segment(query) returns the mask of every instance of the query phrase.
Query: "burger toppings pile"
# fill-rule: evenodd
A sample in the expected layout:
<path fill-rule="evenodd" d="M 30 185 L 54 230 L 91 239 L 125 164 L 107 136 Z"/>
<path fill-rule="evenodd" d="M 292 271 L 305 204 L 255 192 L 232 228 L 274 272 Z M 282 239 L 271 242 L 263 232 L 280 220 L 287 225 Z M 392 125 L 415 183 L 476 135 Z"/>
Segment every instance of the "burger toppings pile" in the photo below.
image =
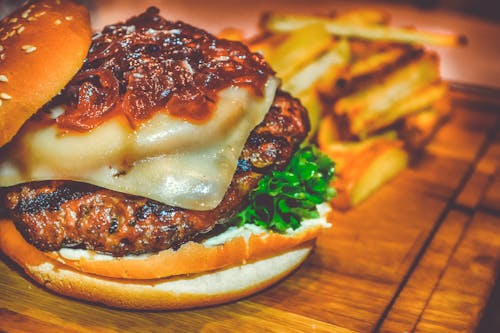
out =
<path fill-rule="evenodd" d="M 275 283 L 295 269 L 307 258 L 321 229 L 328 226 L 322 204 L 334 195 L 329 186 L 334 170 L 334 163 L 312 146 L 302 145 L 310 129 L 308 114 L 298 99 L 281 90 L 279 80 L 261 55 L 252 52 L 243 44 L 218 38 L 182 22 L 170 22 L 160 17 L 158 9 L 153 8 L 125 22 L 108 26 L 91 38 L 87 9 L 69 0 L 40 0 L 37 4 L 53 11 L 35 26 L 29 26 L 4 47 L 9 59 L 14 59 L 23 35 L 38 39 L 37 51 L 20 63 L 0 61 L 0 75 L 9 74 L 9 78 L 26 77 L 34 70 L 52 75 L 52 81 L 41 84 L 33 77 L 12 85 L 27 96 L 15 99 L 21 104 L 0 109 L 0 126 L 18 121 L 3 137 L 7 143 L 0 148 L 0 218 L 0 249 L 22 267 L 31 278 L 60 294 L 122 308 L 175 309 L 223 303 L 244 297 Z M 57 43 L 66 53 L 64 63 L 51 60 L 52 46 Z M 35 104 L 25 92 L 41 95 L 40 88 L 51 87 Z M 75 18 L 62 24 L 54 23 L 67 15 Z M 29 2 L 17 12 L 35 8 Z M 59 42 L 63 35 L 68 43 Z M 29 86 L 18 86 L 25 81 Z"/>
<path fill-rule="evenodd" d="M 0 157 L 0 185 L 15 185 L 6 189 L 4 203 L 19 230 L 29 242 L 45 252 L 66 248 L 81 248 L 119 256 L 154 252 L 177 247 L 212 230 L 216 225 L 253 223 L 279 232 L 298 228 L 302 220 L 319 216 L 315 206 L 332 197 L 329 182 L 333 174 L 333 163 L 311 146 L 294 153 L 310 130 L 307 112 L 296 99 L 279 90 L 274 94 L 275 81 L 272 77 L 273 72 L 259 55 L 251 52 L 241 43 L 218 39 L 206 32 L 181 22 L 169 22 L 159 16 L 156 8 L 150 8 L 146 12 L 123 23 L 109 26 L 94 36 L 90 50 L 82 68 L 61 93 L 27 124 Z M 216 152 L 212 168 L 205 168 L 214 150 L 237 151 L 237 145 L 233 147 L 217 146 L 218 138 L 197 138 L 196 134 L 202 135 L 204 126 L 218 120 L 217 115 L 229 111 L 217 109 L 222 90 L 242 88 L 251 92 L 238 103 L 249 106 L 258 98 L 263 99 L 258 108 L 263 118 L 251 118 L 257 125 L 247 134 L 230 132 L 230 121 L 216 135 L 243 136 L 240 156 L 235 155 L 234 168 L 228 166 L 227 153 Z M 72 147 L 74 138 L 91 137 L 107 124 L 114 124 L 117 118 L 122 120 L 118 128 L 129 136 L 153 132 L 153 138 L 146 139 L 161 147 L 150 156 L 146 155 L 150 146 L 141 151 L 129 153 L 130 148 L 118 148 L 126 152 L 103 163 L 93 148 L 88 152 Z M 214 177 L 216 183 L 224 172 L 230 177 L 215 206 L 204 203 L 204 196 L 213 195 L 205 183 L 205 178 Z M 193 128 L 163 141 L 154 138 L 172 130 L 172 123 Z M 88 155 L 88 159 L 78 166 L 64 158 L 70 153 Z M 162 113 L 174 120 L 156 130 L 153 123 Z M 207 173 L 198 176 L 184 189 L 185 177 L 192 177 L 191 170 Z M 46 140 L 51 149 L 33 151 L 33 146 Z M 113 162 L 119 164 L 111 175 L 100 175 Z M 174 180 L 154 176 L 165 170 L 174 174 Z M 164 150 L 172 141 L 181 142 L 182 146 Z M 156 188 L 159 195 L 147 196 L 149 188 Z M 114 145 L 91 139 L 91 145 Z M 59 115 L 53 116 L 55 106 L 65 109 Z M 217 142 L 201 150 L 204 140 Z M 178 160 L 184 160 L 176 170 L 168 170 L 170 164 L 177 166 Z M 9 174 L 13 164 L 18 177 Z M 166 156 L 165 165 L 154 165 Z M 68 163 L 68 171 L 60 166 Z M 44 133 L 47 127 L 52 133 Z"/>

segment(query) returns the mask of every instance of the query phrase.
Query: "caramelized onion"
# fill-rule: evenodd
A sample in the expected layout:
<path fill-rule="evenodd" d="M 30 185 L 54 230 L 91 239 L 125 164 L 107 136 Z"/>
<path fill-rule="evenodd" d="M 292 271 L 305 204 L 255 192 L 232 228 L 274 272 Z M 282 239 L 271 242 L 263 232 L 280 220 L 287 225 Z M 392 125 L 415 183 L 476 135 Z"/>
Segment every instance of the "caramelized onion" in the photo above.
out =
<path fill-rule="evenodd" d="M 267 79 L 273 72 L 260 55 L 252 53 L 241 43 L 216 38 L 208 33 L 181 22 L 170 22 L 160 17 L 158 9 L 151 7 L 144 13 L 121 24 L 107 26 L 93 37 L 93 42 L 86 60 L 80 72 L 69 84 L 63 92 L 62 97 L 66 99 L 66 112 L 57 119 L 58 128 L 81 131 L 87 131 L 98 126 L 109 117 L 118 114 L 124 114 L 133 128 L 152 117 L 157 111 L 166 112 L 172 116 L 196 123 L 202 123 L 209 120 L 215 108 L 219 91 L 230 86 L 236 86 L 249 89 L 255 94 L 261 96 Z"/>
<path fill-rule="evenodd" d="M 73 109 L 67 110 L 66 113 L 57 118 L 57 124 L 61 127 L 76 130 L 89 130 L 97 126 L 104 121 L 105 117 L 116 104 L 119 97 L 119 93 L 118 80 L 110 70 L 104 69 L 92 69 L 76 75 L 73 81 L 81 82 L 78 91 L 78 103 L 73 106 Z"/>

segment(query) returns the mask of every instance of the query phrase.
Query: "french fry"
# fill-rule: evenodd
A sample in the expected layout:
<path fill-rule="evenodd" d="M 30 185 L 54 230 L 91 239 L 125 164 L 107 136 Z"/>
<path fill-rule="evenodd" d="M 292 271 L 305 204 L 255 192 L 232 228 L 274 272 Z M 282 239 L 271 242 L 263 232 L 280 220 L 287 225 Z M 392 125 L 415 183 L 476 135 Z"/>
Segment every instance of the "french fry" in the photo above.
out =
<path fill-rule="evenodd" d="M 297 96 L 300 100 L 302 104 L 308 112 L 310 124 L 310 131 L 305 141 L 308 142 L 314 137 L 317 131 L 320 121 L 322 114 L 322 106 L 318 96 L 315 91 L 310 89 L 303 92 Z"/>
<path fill-rule="evenodd" d="M 338 209 L 347 209 L 355 206 L 363 201 L 384 184 L 392 179 L 408 166 L 408 154 L 403 148 L 403 142 L 399 140 L 383 136 L 368 140 L 365 142 L 344 144 L 340 143 L 332 144 L 324 149 L 329 156 L 336 161 L 337 173 L 337 178 L 332 185 L 337 189 L 338 196 L 332 200 L 332 205 Z"/>
<path fill-rule="evenodd" d="M 358 153 L 364 150 L 368 149 L 379 142 L 390 142 L 398 140 L 398 135 L 397 131 L 393 130 L 389 130 L 380 134 L 366 138 L 365 140 L 357 141 L 343 141 L 331 142 L 326 145 L 322 146 L 328 152 L 335 151 L 338 155 L 341 160 L 337 166 L 337 170 L 341 170 L 346 163 L 342 163 L 345 159 L 347 157 L 351 156 L 352 153 Z"/>
<path fill-rule="evenodd" d="M 337 177 L 333 185 L 339 193 L 332 203 L 335 208 L 347 209 L 358 204 L 407 167 L 410 152 L 423 148 L 450 114 L 449 87 L 440 80 L 438 59 L 436 54 L 426 51 L 421 44 L 457 46 L 465 43 L 465 37 L 455 34 L 442 34 L 387 26 L 390 17 L 383 12 L 370 10 L 358 10 L 341 14 L 317 16 L 269 14 L 261 21 L 262 34 L 250 41 L 251 49 L 262 53 L 282 80 L 282 87 L 300 99 L 310 114 L 311 128 L 307 141 L 316 139 L 319 148 L 336 161 Z M 372 136 L 386 129 L 393 129 L 380 135 Z"/>
<path fill-rule="evenodd" d="M 384 72 L 388 67 L 392 67 L 402 61 L 400 60 L 411 58 L 421 54 L 421 50 L 416 48 L 400 47 L 395 46 L 374 54 L 371 56 L 361 59 L 359 59 L 353 63 L 350 68 L 349 75 L 351 80 L 355 80 L 361 78 L 366 78 L 376 73 Z"/>
<path fill-rule="evenodd" d="M 332 86 L 339 72 L 348 65 L 350 59 L 349 52 L 349 46 L 347 40 L 342 40 L 334 44 L 332 48 L 315 60 L 306 65 L 283 83 L 283 89 L 289 92 L 293 95 L 298 95 L 307 90 L 315 89 L 315 87 L 319 84 L 323 86 L 327 85 Z"/>
<path fill-rule="evenodd" d="M 274 51 L 277 47 L 279 45 L 287 38 L 287 34 L 283 33 L 284 34 L 276 34 L 264 33 L 250 39 L 247 43 L 249 47 L 252 52 L 257 52 L 263 55 L 265 59 L 269 59 Z"/>
<path fill-rule="evenodd" d="M 268 31 L 277 32 L 288 32 L 303 28 L 305 26 L 313 24 L 322 24 L 328 32 L 334 35 L 339 36 L 372 40 L 381 40 L 404 43 L 416 44 L 428 44 L 446 46 L 457 46 L 466 44 L 466 39 L 464 35 L 451 34 L 447 34 L 409 29 L 375 25 L 372 26 L 360 25 L 353 23 L 346 23 L 338 22 L 335 18 L 328 18 L 316 16 L 298 15 L 289 15 L 274 13 L 267 13 L 264 17 L 261 23 L 263 29 Z"/>
<path fill-rule="evenodd" d="M 336 83 L 339 77 L 343 76 L 348 71 L 351 58 L 350 52 L 349 43 L 346 39 L 340 39 L 337 45 L 337 52 L 339 56 L 343 61 L 342 63 L 338 63 L 332 66 L 327 70 L 323 74 L 320 78 L 315 85 L 315 89 L 322 95 L 328 96 L 329 95 L 334 95 L 336 92 Z"/>
<path fill-rule="evenodd" d="M 448 94 L 448 86 L 442 82 L 437 83 L 423 88 L 414 94 L 411 95 L 411 98 L 404 99 L 382 114 L 377 117 L 372 119 L 372 122 L 365 123 L 365 131 L 370 133 L 394 123 L 398 120 L 408 115 L 413 114 L 428 108 Z"/>
<path fill-rule="evenodd" d="M 330 145 L 341 140 L 339 129 L 332 114 L 328 114 L 323 117 L 319 123 L 316 141 L 318 142 L 318 147 L 322 150 L 326 149 Z"/>
<path fill-rule="evenodd" d="M 359 44 L 351 42 L 351 58 L 355 58 L 345 71 L 338 74 L 335 82 L 331 88 L 320 90 L 322 95 L 333 100 L 337 96 L 342 96 L 355 91 L 359 91 L 364 89 L 371 84 L 380 82 L 380 78 L 401 67 L 413 60 L 417 59 L 422 56 L 424 52 L 421 48 L 412 46 L 393 45 L 383 48 L 372 53 L 366 53 L 362 56 L 352 53 L 357 51 L 353 49 L 353 44 Z"/>
<path fill-rule="evenodd" d="M 285 81 L 302 67 L 330 48 L 333 44 L 333 40 L 329 34 L 321 24 L 313 24 L 301 28 L 290 33 L 282 43 L 274 50 L 270 54 L 266 59 L 277 73 L 277 75 Z"/>
<path fill-rule="evenodd" d="M 350 43 L 351 53 L 353 63 L 363 59 L 369 58 L 369 57 L 395 47 L 407 47 L 407 44 L 397 44 L 386 41 L 375 41 L 356 39 L 348 39 Z"/>
<path fill-rule="evenodd" d="M 342 98 L 334 105 L 334 112 L 340 115 L 345 115 L 349 120 L 350 131 L 355 135 L 362 137 L 378 128 L 372 125 L 367 131 L 367 124 L 373 124 L 382 115 L 387 112 L 398 103 L 408 98 L 421 89 L 434 82 L 439 79 L 439 71 L 437 59 L 436 55 L 425 55 L 419 59 L 410 63 L 403 67 L 389 74 L 382 83 L 373 85 L 367 88 Z"/>
<path fill-rule="evenodd" d="M 333 17 L 335 22 L 345 24 L 366 25 L 370 25 L 385 24 L 389 23 L 390 18 L 389 14 L 381 11 L 370 9 L 360 9 L 358 10 L 353 10 Z"/>
<path fill-rule="evenodd" d="M 413 151 L 417 151 L 423 149 L 425 146 L 432 138 L 438 130 L 445 122 L 451 113 L 451 102 L 448 93 L 432 105 L 424 110 L 420 112 L 406 117 L 400 131 L 399 135 L 405 142 L 408 148 Z"/>

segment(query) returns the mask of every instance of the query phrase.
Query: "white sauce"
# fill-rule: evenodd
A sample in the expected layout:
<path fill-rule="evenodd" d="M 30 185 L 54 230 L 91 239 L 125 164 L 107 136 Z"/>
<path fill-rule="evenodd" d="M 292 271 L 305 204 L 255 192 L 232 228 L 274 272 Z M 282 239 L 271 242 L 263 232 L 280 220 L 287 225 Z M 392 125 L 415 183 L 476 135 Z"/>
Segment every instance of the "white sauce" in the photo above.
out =
<path fill-rule="evenodd" d="M 233 226 L 228 228 L 226 231 L 218 235 L 205 240 L 202 244 L 206 247 L 218 246 L 239 237 L 244 237 L 246 242 L 253 235 L 258 235 L 269 232 L 267 230 L 259 226 L 251 224 L 246 224 L 240 227 Z M 305 220 L 301 222 L 301 226 L 297 229 L 288 229 L 285 233 L 288 237 L 313 227 L 320 226 L 324 228 L 329 228 L 331 225 L 326 218 L 331 209 L 330 204 L 324 203 L 317 206 L 320 216 L 319 218 Z M 92 251 L 81 249 L 76 249 L 64 248 L 58 251 L 58 254 L 62 257 L 69 260 L 75 260 L 88 259 L 98 261 L 105 261 L 116 260 L 117 258 L 110 255 L 96 253 Z M 141 260 L 155 254 L 142 254 L 140 255 L 129 255 L 122 257 L 125 260 Z"/>

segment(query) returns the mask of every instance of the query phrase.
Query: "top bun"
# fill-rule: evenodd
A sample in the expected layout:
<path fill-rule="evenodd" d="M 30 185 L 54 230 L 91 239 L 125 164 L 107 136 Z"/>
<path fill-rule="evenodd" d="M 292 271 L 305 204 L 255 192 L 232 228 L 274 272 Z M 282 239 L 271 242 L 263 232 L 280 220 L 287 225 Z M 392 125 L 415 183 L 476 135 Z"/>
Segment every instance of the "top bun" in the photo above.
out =
<path fill-rule="evenodd" d="M 91 41 L 91 32 L 89 16 L 86 8 L 68 0 L 45 0 L 41 1 L 31 1 L 5 18 L 0 23 L 0 147 L 9 142 L 26 120 L 40 108 L 60 92 L 81 67 L 89 49 Z"/>

